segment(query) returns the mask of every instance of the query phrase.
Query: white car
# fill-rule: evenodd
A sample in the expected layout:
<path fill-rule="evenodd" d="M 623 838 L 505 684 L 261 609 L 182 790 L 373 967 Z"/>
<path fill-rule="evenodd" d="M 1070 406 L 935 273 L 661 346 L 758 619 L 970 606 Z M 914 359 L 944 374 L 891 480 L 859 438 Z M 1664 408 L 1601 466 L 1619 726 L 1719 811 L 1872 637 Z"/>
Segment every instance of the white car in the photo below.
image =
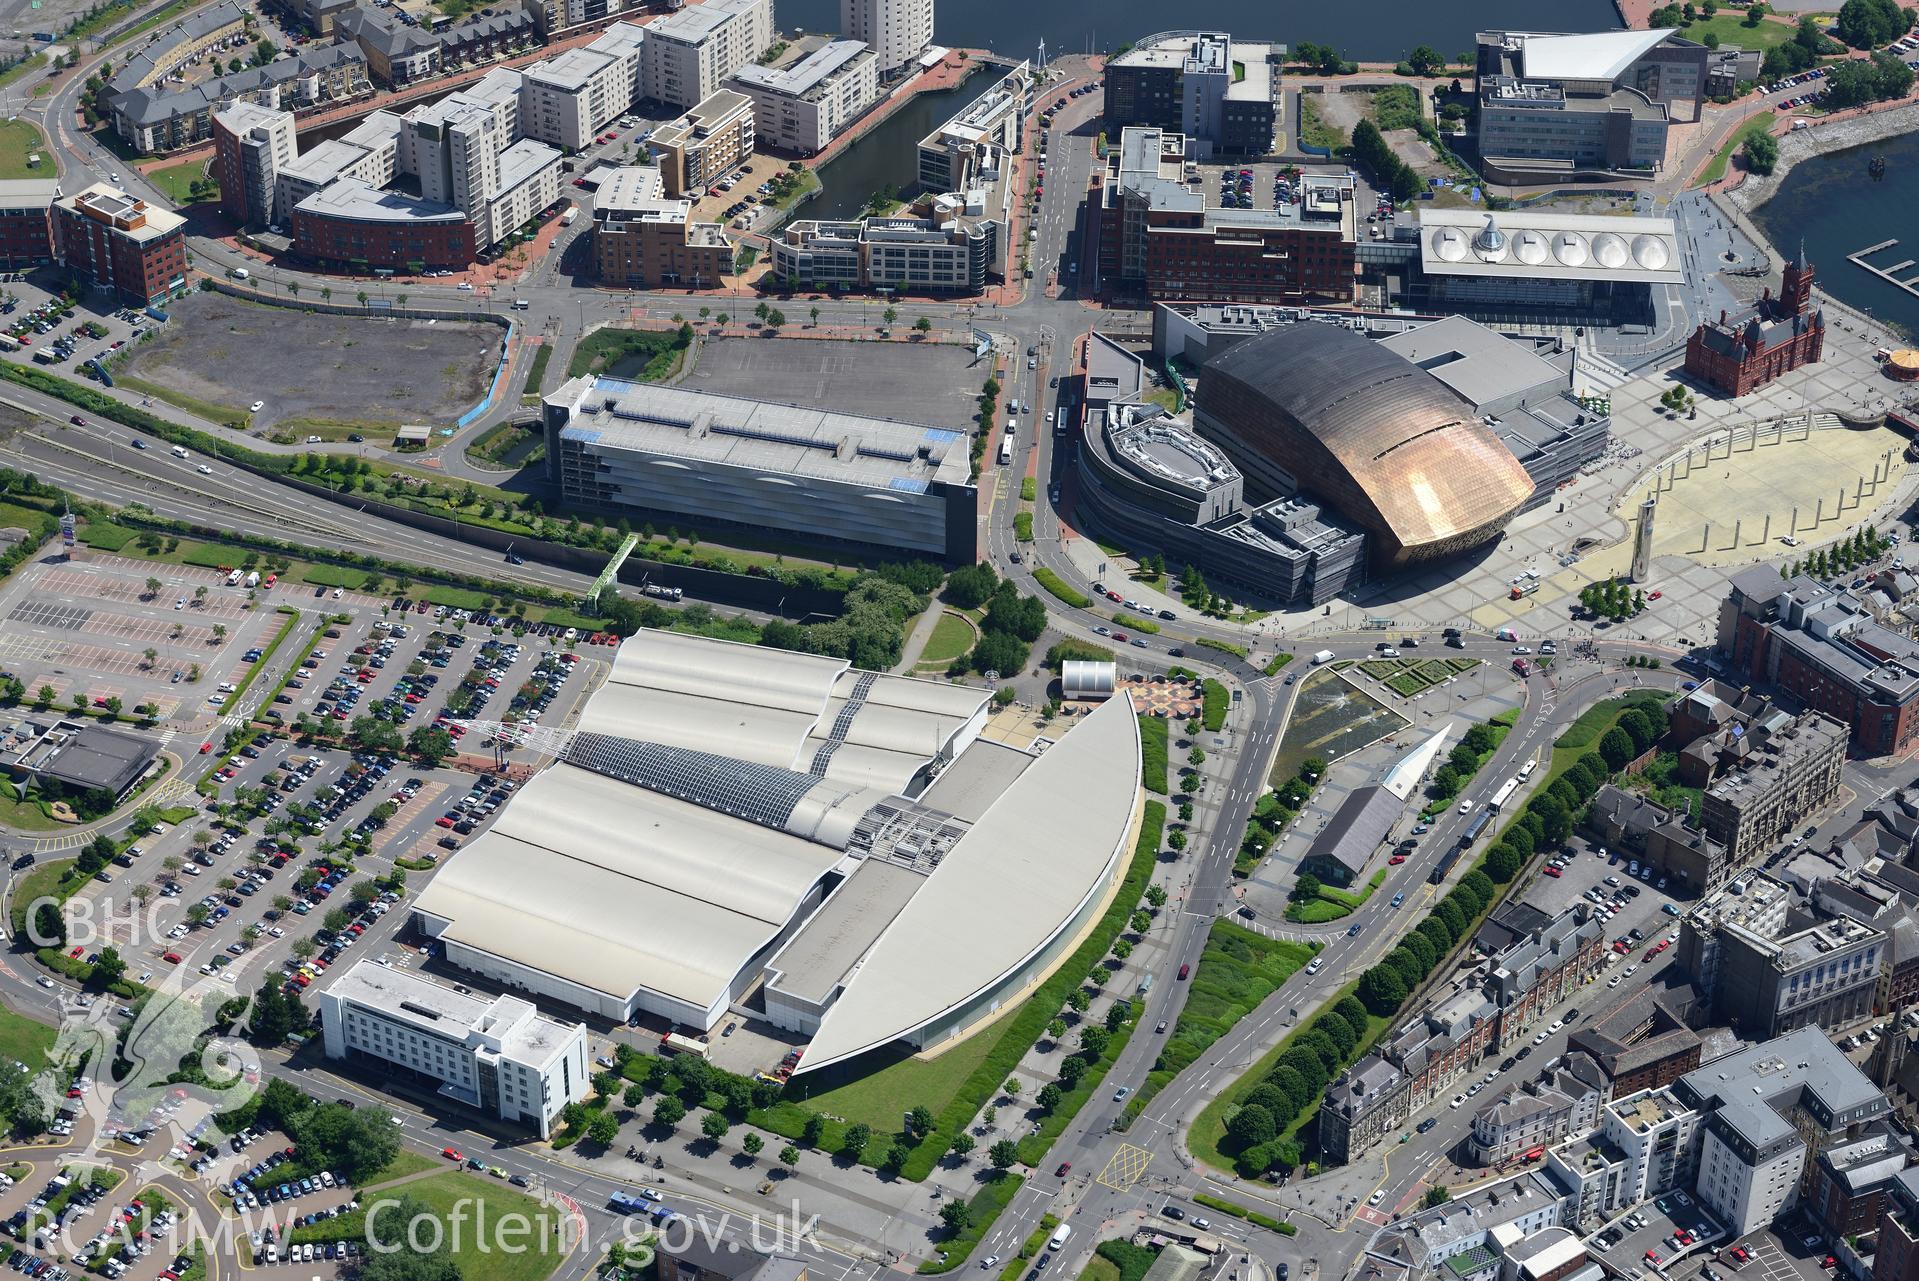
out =
<path fill-rule="evenodd" d="M 1510 652 L 1515 655 L 1528 655 L 1533 652 L 1530 646 L 1522 645 L 1516 645 Z"/>
<path fill-rule="evenodd" d="M 209 476 L 213 475 L 213 470 L 209 465 L 201 464 L 196 469 L 199 474 Z"/>
<path fill-rule="evenodd" d="M 264 400 L 257 400 L 250 405 L 249 412 L 258 413 L 266 406 Z"/>
<path fill-rule="evenodd" d="M 474 285 L 469 282 L 461 282 L 456 288 L 461 291 L 473 291 Z"/>

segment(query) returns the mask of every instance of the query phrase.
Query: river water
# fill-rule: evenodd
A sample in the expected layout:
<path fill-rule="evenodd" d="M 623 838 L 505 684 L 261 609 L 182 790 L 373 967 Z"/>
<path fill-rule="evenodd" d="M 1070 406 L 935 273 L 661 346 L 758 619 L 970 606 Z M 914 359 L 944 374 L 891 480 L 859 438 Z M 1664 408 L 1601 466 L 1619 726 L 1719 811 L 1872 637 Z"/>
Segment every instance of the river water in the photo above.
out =
<path fill-rule="evenodd" d="M 1043 37 L 1050 55 L 1105 51 L 1148 34 L 1174 28 L 1224 30 L 1246 39 L 1330 43 L 1354 60 L 1394 61 L 1422 42 L 1449 55 L 1471 49 L 1476 31 L 1506 29 L 1580 32 L 1614 29 L 1621 25 L 1611 0 L 1555 0 L 1548 6 L 1533 0 L 1443 0 L 1372 0 L 1364 4 L 1311 4 L 1293 0 L 1198 0 L 1198 7 L 1168 10 L 1160 0 L 937 0 L 935 38 L 944 45 L 991 50 L 1019 58 L 1034 56 Z M 777 0 L 776 19 L 782 30 L 839 31 L 839 0 Z"/>
<path fill-rule="evenodd" d="M 1919 207 L 1919 134 L 1910 134 L 1803 161 L 1790 170 L 1774 197 L 1754 213 L 1755 222 L 1783 255 L 1794 254 L 1802 240 L 1821 287 L 1839 300 L 1882 319 L 1897 321 L 1913 334 L 1919 334 L 1919 299 L 1846 260 L 1846 255 L 1888 239 L 1899 239 L 1901 244 L 1871 257 L 1873 262 L 1886 268 L 1906 258 L 1919 259 L 1919 223 L 1912 212 Z M 1866 169 L 1872 155 L 1884 155 L 1889 169 L 1881 182 L 1871 182 Z M 1909 279 L 1919 267 L 1907 267 L 1900 275 Z"/>

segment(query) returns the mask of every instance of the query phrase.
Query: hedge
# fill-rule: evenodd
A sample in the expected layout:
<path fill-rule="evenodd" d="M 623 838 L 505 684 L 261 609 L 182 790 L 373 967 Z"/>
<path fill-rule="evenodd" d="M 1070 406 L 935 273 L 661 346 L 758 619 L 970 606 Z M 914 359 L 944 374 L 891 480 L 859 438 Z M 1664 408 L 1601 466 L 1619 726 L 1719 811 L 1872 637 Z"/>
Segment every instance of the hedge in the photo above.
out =
<path fill-rule="evenodd" d="M 1203 726 L 1207 732 L 1218 732 L 1223 728 L 1231 703 L 1230 693 L 1223 684 L 1213 678 L 1207 678 L 1202 682 L 1203 704 Z"/>
<path fill-rule="evenodd" d="M 1112 619 L 1117 626 L 1148 634 L 1157 634 L 1161 629 L 1157 622 L 1122 611 L 1116 611 Z"/>
<path fill-rule="evenodd" d="M 1168 794 L 1168 754 L 1169 724 L 1165 719 L 1141 714 L 1138 718 L 1140 724 L 1143 778 L 1145 789 L 1160 795 Z"/>
<path fill-rule="evenodd" d="M 282 606 L 276 611 L 286 616 L 281 628 L 228 697 L 226 707 L 235 708 L 256 678 L 265 668 L 281 645 L 298 625 L 300 620 L 300 611 L 289 606 Z"/>
<path fill-rule="evenodd" d="M 1248 647 L 1208 637 L 1198 637 L 1195 642 L 1199 646 L 1230 654 L 1243 659 L 1250 653 Z"/>
<path fill-rule="evenodd" d="M 1034 569 L 1035 580 L 1047 591 L 1066 605 L 1075 608 L 1084 608 L 1091 603 L 1090 598 L 1078 592 L 1067 584 L 1050 568 L 1039 566 Z"/>
<path fill-rule="evenodd" d="M 1194 1201 L 1207 1207 L 1247 1221 L 1286 1236 L 1294 1236 L 1297 1232 L 1296 1226 L 1288 1221 L 1280 1220 L 1227 1200 L 1209 1194 L 1197 1193 L 1192 1197 Z"/>
<path fill-rule="evenodd" d="M 972 1210 L 968 1227 L 942 1243 L 941 1249 L 945 1259 L 935 1258 L 922 1263 L 918 1271 L 923 1274 L 940 1274 L 957 1269 L 966 1262 L 975 1247 L 1005 1209 L 1024 1182 L 1025 1177 L 1009 1169 L 986 1181 L 968 1203 Z"/>

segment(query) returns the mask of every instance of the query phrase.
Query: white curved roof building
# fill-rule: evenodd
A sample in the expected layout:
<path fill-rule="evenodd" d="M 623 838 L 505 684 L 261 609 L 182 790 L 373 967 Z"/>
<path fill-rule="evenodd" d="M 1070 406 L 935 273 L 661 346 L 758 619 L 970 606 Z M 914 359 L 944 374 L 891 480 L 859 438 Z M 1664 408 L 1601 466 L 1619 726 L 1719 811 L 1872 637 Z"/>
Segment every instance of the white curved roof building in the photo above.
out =
<path fill-rule="evenodd" d="M 854 670 L 843 660 L 649 631 L 623 645 L 607 683 L 589 699 L 560 760 L 521 789 L 493 826 L 455 856 L 420 895 L 415 915 L 452 963 L 502 983 L 622 1021 L 644 1012 L 705 1032 L 764 974 L 766 1018 L 793 1031 L 820 1032 L 832 1063 L 902 1036 L 929 1044 L 1015 992 L 1100 898 L 1130 839 L 1139 786 L 1137 724 L 1127 699 L 1114 700 L 1040 755 L 977 740 L 990 700 L 983 690 Z"/>
<path fill-rule="evenodd" d="M 1067 701 L 1095 701 L 1109 699 L 1116 690 L 1117 666 L 1113 661 L 1064 660 L 1061 669 L 1062 696 Z"/>

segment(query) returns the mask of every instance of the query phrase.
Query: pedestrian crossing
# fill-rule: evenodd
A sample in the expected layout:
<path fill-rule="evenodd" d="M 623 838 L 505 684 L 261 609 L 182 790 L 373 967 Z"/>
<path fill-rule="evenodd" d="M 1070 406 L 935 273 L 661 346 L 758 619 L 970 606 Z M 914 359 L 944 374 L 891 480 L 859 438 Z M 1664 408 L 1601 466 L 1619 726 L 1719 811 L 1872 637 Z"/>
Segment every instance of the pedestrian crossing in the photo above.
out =
<path fill-rule="evenodd" d="M 1615 388 L 1633 380 L 1634 376 L 1610 359 L 1582 343 L 1576 350 L 1575 390 L 1585 394 L 1598 395 L 1610 393 Z"/>

